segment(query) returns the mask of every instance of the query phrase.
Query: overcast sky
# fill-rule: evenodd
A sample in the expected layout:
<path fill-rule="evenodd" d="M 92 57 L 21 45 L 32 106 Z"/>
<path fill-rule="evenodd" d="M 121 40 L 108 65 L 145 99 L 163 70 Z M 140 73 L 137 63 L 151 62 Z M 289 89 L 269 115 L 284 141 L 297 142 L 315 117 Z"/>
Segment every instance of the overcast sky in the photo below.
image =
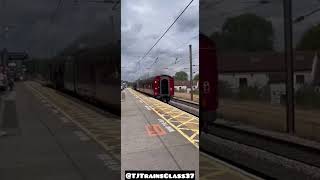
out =
<path fill-rule="evenodd" d="M 170 30 L 154 48 L 145 59 L 142 59 L 140 69 L 137 63 L 142 57 L 152 46 L 156 41 L 160 37 L 187 5 L 191 0 L 133 0 L 122 0 L 121 9 L 121 32 L 122 70 L 122 79 L 125 80 L 133 81 L 137 79 L 141 76 L 151 76 L 161 74 L 166 74 L 173 75 L 177 72 L 182 70 L 187 72 L 189 75 L 189 49 L 188 45 L 192 43 L 193 60 L 193 64 L 198 65 L 198 44 L 199 22 L 199 4 L 198 0 L 194 0 L 193 2 Z M 198 73 L 198 66 L 193 66 L 193 72 Z M 154 64 L 155 60 L 158 56 L 158 62 Z M 178 58 L 178 62 L 174 63 L 176 58 Z"/>
<path fill-rule="evenodd" d="M 5 47 L 10 51 L 28 51 L 31 56 L 42 57 L 50 56 L 59 51 L 83 34 L 90 33 L 103 29 L 103 34 L 97 34 L 103 37 L 110 36 L 110 15 L 113 14 L 118 15 L 117 25 L 115 27 L 115 32 L 120 32 L 120 6 L 118 11 L 111 11 L 112 5 L 104 3 L 90 3 L 86 0 L 78 0 L 79 4 L 75 4 L 76 0 L 62 0 L 60 8 L 57 8 L 59 0 L 0 0 L 0 47 L 1 49 Z M 56 15 L 53 22 L 49 20 L 56 12 Z M 5 34 L 7 25 L 9 27 L 9 31 Z"/>
<path fill-rule="evenodd" d="M 200 30 L 209 35 L 216 31 L 221 31 L 221 27 L 228 17 L 236 16 L 245 13 L 253 13 L 259 16 L 263 17 L 272 22 L 275 33 L 275 48 L 280 51 L 283 50 L 284 44 L 283 42 L 284 38 L 283 31 L 284 27 L 283 23 L 283 7 L 282 0 L 268 0 L 271 2 L 267 4 L 258 4 L 259 0 L 237 0 L 239 1 L 231 0 L 200 0 Z M 307 18 L 303 21 L 297 24 L 293 24 L 293 40 L 295 45 L 299 41 L 302 35 L 307 29 L 316 24 L 320 24 L 320 11 Z M 292 13 L 294 18 L 306 14 L 316 9 L 320 8 L 320 0 L 308 0 L 304 1 L 300 0 L 292 0 L 293 8 Z"/>

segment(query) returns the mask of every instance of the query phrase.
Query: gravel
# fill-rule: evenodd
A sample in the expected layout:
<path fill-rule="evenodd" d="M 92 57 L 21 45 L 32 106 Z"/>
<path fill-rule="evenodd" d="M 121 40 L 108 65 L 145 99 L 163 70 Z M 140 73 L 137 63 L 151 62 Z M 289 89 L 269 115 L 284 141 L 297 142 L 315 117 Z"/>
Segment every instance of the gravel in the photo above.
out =
<path fill-rule="evenodd" d="M 293 160 L 276 155 L 260 149 L 255 148 L 224 139 L 211 135 L 206 134 L 201 138 L 200 142 L 200 147 L 206 151 L 218 155 L 222 158 L 226 159 L 235 163 L 240 164 L 248 168 L 261 173 L 269 177 L 272 177 L 278 179 L 295 179 L 299 180 L 304 179 L 320 179 L 320 169 L 316 167 L 305 164 L 298 161 Z"/>

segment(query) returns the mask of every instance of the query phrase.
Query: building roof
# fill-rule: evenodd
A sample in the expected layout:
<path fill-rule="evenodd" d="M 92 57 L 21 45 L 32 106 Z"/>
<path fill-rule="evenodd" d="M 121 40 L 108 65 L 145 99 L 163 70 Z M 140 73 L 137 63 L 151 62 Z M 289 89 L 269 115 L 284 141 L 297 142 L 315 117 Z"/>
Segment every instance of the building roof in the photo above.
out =
<path fill-rule="evenodd" d="M 286 73 L 284 72 L 271 72 L 273 73 L 269 73 L 269 83 L 284 83 L 286 80 Z"/>
<path fill-rule="evenodd" d="M 219 73 L 229 73 L 250 72 L 285 72 L 285 59 L 284 53 L 270 52 L 262 52 L 264 53 L 258 52 L 260 53 L 238 53 L 218 54 L 218 69 Z M 294 67 L 295 71 L 311 71 L 312 69 L 313 60 L 315 56 L 315 52 L 311 51 L 305 51 L 301 52 L 294 52 Z"/>

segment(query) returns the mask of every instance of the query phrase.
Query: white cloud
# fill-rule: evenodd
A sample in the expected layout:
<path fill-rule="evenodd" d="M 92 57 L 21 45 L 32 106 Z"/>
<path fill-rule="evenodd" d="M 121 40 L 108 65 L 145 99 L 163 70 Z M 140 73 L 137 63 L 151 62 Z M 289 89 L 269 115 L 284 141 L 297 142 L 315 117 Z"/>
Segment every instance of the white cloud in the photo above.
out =
<path fill-rule="evenodd" d="M 174 20 L 190 1 L 191 0 L 181 0 L 177 1 L 165 0 L 138 0 L 134 1 L 128 0 L 123 0 L 121 8 L 122 13 L 121 17 L 122 69 L 122 79 L 125 80 L 133 81 L 137 79 L 141 76 L 163 74 L 173 75 L 178 71 L 183 70 L 189 73 L 189 53 L 188 44 L 192 44 L 193 48 L 194 56 L 193 64 L 198 64 L 198 40 L 197 36 L 199 31 L 199 27 L 198 16 L 199 18 L 198 0 L 194 0 L 194 1 L 170 30 L 154 48 L 142 62 L 139 67 L 138 62 L 152 46 L 171 24 Z M 176 58 L 180 59 L 177 64 L 174 63 Z M 158 56 L 158 62 L 154 64 L 153 63 Z M 198 71 L 198 67 L 194 66 L 194 71 Z"/>

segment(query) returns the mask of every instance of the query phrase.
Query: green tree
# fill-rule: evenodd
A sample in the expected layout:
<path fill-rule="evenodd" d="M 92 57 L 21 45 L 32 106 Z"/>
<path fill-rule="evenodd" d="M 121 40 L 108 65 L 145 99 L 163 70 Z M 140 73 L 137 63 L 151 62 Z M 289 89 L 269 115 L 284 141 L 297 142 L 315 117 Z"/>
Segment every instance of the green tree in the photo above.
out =
<path fill-rule="evenodd" d="M 254 14 L 248 14 L 244 14 L 234 17 L 228 18 L 224 24 L 220 33 L 216 32 L 211 35 L 211 38 L 215 40 L 217 45 L 218 49 L 222 50 L 233 51 L 242 51 L 251 52 L 267 50 L 273 50 L 273 41 L 274 33 L 273 28 L 271 22 L 265 19 Z"/>
<path fill-rule="evenodd" d="M 199 79 L 199 74 L 196 74 L 193 79 L 194 80 L 198 81 Z"/>
<path fill-rule="evenodd" d="M 303 34 L 301 39 L 298 43 L 297 45 L 297 49 L 302 50 L 318 50 L 320 47 L 320 40 L 319 42 L 320 36 L 320 24 L 319 24 L 315 26 L 314 26 L 309 29 Z"/>
<path fill-rule="evenodd" d="M 174 77 L 175 80 L 183 81 L 188 80 L 188 74 L 186 72 L 182 71 L 178 72 L 177 72 Z"/>

